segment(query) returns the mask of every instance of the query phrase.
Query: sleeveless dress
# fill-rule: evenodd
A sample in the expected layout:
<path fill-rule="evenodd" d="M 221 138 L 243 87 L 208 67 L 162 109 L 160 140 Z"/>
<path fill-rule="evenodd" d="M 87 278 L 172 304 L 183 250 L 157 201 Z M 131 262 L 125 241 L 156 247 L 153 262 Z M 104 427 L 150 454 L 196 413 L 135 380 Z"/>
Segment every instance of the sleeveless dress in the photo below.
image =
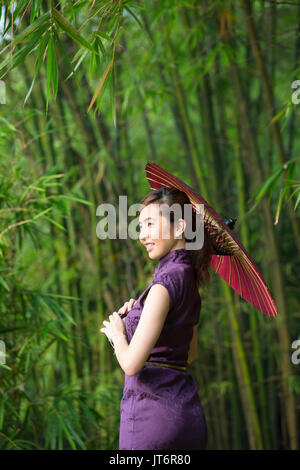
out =
<path fill-rule="evenodd" d="M 204 450 L 207 445 L 207 423 L 197 390 L 196 384 L 189 372 L 164 366 L 150 365 L 145 365 L 139 372 L 132 376 L 125 375 L 124 387 L 120 407 L 120 417 L 119 450 L 163 450 L 167 449 L 180 450 Z M 196 284 L 194 270 L 191 259 L 191 251 L 181 248 L 169 252 L 161 258 L 155 271 L 153 280 L 141 295 L 126 317 L 125 325 L 129 343 L 135 331 L 143 309 L 143 303 L 151 286 L 158 283 L 163 285 L 167 288 L 170 298 L 170 308 L 160 336 L 147 361 L 165 363 L 180 366 L 187 366 L 188 351 L 193 332 L 193 328 L 199 321 L 201 306 L 201 299 Z"/>

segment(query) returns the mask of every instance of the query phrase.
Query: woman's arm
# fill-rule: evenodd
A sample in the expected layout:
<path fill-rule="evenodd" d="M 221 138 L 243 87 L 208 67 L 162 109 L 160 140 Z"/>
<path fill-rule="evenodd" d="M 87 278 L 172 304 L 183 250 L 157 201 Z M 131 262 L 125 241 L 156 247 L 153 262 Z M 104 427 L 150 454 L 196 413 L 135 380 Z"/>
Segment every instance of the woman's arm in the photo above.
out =
<path fill-rule="evenodd" d="M 197 325 L 195 325 L 193 329 L 193 336 L 189 347 L 188 358 L 188 364 L 189 364 L 196 358 L 197 354 L 197 339 L 198 341 L 197 334 Z"/>
<path fill-rule="evenodd" d="M 155 345 L 161 333 L 169 310 L 170 303 L 170 299 L 168 291 L 162 284 L 154 284 L 150 289 L 146 298 L 139 322 L 129 345 L 124 335 L 117 337 L 114 342 L 116 356 L 120 365 L 126 374 L 130 376 L 136 374 L 141 370 Z"/>

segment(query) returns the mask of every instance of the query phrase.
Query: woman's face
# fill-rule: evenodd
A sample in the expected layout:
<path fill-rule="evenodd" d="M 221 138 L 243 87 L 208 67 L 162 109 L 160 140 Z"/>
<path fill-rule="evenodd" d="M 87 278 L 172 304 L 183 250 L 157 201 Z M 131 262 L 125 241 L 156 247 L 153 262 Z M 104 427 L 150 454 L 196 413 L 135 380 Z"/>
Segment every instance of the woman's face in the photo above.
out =
<path fill-rule="evenodd" d="M 161 215 L 159 210 L 160 208 L 158 203 L 151 203 L 142 209 L 139 216 L 139 221 L 140 233 L 139 238 L 142 244 L 146 246 L 147 251 L 151 259 L 159 259 L 173 249 L 181 248 L 185 248 L 185 241 L 182 237 L 182 230 L 178 229 L 177 237 L 175 239 L 173 225 L 169 223 L 169 219 L 167 215 Z M 184 226 L 181 222 L 179 225 L 184 229 Z M 184 222 L 183 219 L 179 219 Z M 178 238 L 179 235 L 182 238 Z"/>

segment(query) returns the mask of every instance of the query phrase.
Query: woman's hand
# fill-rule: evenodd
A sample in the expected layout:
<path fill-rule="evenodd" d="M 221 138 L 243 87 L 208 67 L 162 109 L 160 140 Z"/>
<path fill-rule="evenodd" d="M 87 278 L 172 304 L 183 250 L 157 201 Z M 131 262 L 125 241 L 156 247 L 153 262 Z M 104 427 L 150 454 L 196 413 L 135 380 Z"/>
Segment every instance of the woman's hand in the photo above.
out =
<path fill-rule="evenodd" d="M 115 334 L 122 332 L 126 333 L 125 324 L 126 317 L 125 317 L 121 319 L 120 315 L 125 313 L 127 315 L 137 300 L 131 298 L 130 301 L 125 302 L 123 306 L 117 311 L 119 312 L 113 312 L 113 315 L 110 315 L 109 318 L 113 317 L 114 315 L 118 316 L 119 320 L 118 325 L 114 322 L 115 323 L 110 323 L 106 321 L 103 321 L 103 325 L 105 325 L 105 328 L 101 328 L 99 332 L 104 332 L 110 341 L 112 335 Z M 123 328 L 120 327 L 120 322 L 122 322 L 122 326 Z M 116 329 L 117 326 L 117 331 Z"/>
<path fill-rule="evenodd" d="M 112 340 L 114 335 L 123 334 L 126 336 L 126 332 L 124 324 L 121 318 L 120 317 L 118 312 L 113 312 L 113 314 L 109 315 L 109 322 L 107 321 L 103 321 L 103 325 L 105 325 L 104 327 L 100 329 L 100 332 L 104 333 L 110 341 Z"/>
<path fill-rule="evenodd" d="M 131 297 L 130 301 L 125 302 L 123 306 L 118 310 L 118 312 L 121 316 L 121 314 L 125 314 L 126 312 L 126 316 L 131 309 L 137 300 L 136 300 L 132 298 Z M 125 317 L 121 320 L 124 322 L 126 317 Z"/>
<path fill-rule="evenodd" d="M 119 315 L 125 314 L 126 316 L 125 316 L 121 319 L 125 328 L 126 317 L 129 311 L 130 311 L 133 306 L 137 300 L 136 300 L 132 298 L 131 297 L 130 301 L 126 302 L 125 303 L 118 311 Z"/>

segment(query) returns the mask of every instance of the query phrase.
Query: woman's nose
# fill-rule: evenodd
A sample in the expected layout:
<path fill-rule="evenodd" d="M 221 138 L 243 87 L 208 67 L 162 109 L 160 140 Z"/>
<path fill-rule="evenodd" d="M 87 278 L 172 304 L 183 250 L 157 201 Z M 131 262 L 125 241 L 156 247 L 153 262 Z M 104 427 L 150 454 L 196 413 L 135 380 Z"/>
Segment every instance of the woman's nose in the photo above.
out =
<path fill-rule="evenodd" d="M 148 236 L 147 231 L 146 229 L 142 229 L 141 227 L 139 236 L 140 240 L 145 240 L 147 237 Z"/>

